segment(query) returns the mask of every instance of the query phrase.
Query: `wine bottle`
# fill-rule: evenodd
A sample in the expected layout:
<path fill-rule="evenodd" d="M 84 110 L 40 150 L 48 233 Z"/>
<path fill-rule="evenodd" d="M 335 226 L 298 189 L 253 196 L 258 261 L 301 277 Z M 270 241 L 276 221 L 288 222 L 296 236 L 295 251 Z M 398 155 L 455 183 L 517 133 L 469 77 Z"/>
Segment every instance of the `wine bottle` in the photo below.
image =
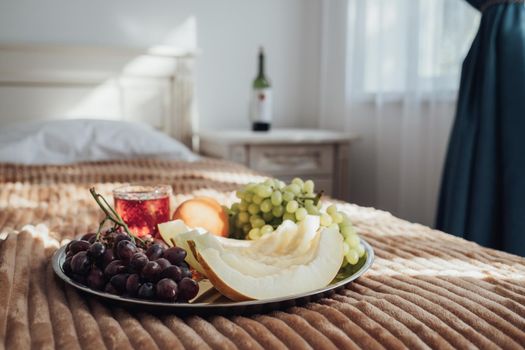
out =
<path fill-rule="evenodd" d="M 272 114 L 272 90 L 269 82 L 265 75 L 265 57 L 263 48 L 259 48 L 258 61 L 258 75 L 254 80 L 252 86 L 251 112 L 252 130 L 255 131 L 267 131 L 271 128 Z"/>

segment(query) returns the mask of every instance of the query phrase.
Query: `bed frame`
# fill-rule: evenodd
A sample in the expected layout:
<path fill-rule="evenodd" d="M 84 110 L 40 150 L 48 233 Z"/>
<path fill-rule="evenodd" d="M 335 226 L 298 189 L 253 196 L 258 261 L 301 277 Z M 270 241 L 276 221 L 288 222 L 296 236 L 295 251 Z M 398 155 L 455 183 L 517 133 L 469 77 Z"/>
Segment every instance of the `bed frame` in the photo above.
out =
<path fill-rule="evenodd" d="M 194 89 L 194 63 L 196 52 L 163 46 L 146 49 L 106 47 L 92 47 L 45 45 L 14 45 L 0 44 L 0 128 L 17 122 L 38 120 L 82 118 L 115 119 L 145 122 L 190 146 L 196 123 Z"/>

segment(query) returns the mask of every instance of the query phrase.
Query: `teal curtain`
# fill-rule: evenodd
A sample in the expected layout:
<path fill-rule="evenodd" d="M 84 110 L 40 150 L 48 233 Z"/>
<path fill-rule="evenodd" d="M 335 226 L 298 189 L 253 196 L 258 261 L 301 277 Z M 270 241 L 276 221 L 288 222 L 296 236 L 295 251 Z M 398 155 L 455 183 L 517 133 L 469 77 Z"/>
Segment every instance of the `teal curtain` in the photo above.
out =
<path fill-rule="evenodd" d="M 525 256 L 525 9 L 523 1 L 472 1 L 470 3 L 482 12 L 479 31 L 463 64 L 456 116 L 450 138 L 443 176 L 436 225 L 438 229 L 460 236 L 486 246 Z"/>

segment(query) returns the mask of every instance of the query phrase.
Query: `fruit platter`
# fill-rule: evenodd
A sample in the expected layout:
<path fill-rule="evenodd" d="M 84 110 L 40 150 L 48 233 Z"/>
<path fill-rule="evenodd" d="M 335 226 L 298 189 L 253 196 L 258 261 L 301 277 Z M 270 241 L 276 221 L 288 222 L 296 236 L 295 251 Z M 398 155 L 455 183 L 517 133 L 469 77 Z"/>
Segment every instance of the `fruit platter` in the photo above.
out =
<path fill-rule="evenodd" d="M 316 193 L 313 181 L 296 178 L 289 184 L 271 178 L 261 183 L 251 183 L 236 191 L 237 201 L 227 208 L 209 197 L 195 197 L 179 204 L 172 215 L 167 217 L 162 203 L 162 218 L 154 217 L 159 213 L 154 204 L 162 202 L 156 187 L 145 197 L 143 187 L 133 193 L 139 197 L 129 197 L 131 207 L 137 209 L 133 218 L 118 205 L 113 208 L 105 198 L 94 189 L 90 189 L 91 195 L 105 215 L 95 232 L 86 233 L 58 249 L 52 259 L 53 268 L 58 277 L 83 292 L 129 309 L 180 314 L 234 314 L 263 312 L 303 304 L 334 293 L 366 272 L 373 263 L 374 255 L 372 247 L 357 234 L 348 216 L 335 205 L 324 206 L 321 200 L 322 192 Z M 147 222 L 141 228 L 136 222 Z M 115 202 L 122 199 L 117 197 L 114 190 Z"/>

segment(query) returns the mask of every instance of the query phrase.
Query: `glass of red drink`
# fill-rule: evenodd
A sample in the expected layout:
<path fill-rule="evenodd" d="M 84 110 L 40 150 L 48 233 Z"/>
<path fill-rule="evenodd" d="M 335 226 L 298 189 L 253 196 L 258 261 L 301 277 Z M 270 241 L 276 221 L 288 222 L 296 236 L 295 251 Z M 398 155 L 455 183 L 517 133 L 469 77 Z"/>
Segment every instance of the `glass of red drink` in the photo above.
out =
<path fill-rule="evenodd" d="M 167 185 L 156 185 L 152 186 L 146 185 L 126 185 L 113 190 L 115 209 L 129 228 L 131 233 L 139 237 L 147 236 L 158 237 L 158 229 L 157 224 L 170 221 L 170 198 L 172 191 L 171 186 Z"/>

